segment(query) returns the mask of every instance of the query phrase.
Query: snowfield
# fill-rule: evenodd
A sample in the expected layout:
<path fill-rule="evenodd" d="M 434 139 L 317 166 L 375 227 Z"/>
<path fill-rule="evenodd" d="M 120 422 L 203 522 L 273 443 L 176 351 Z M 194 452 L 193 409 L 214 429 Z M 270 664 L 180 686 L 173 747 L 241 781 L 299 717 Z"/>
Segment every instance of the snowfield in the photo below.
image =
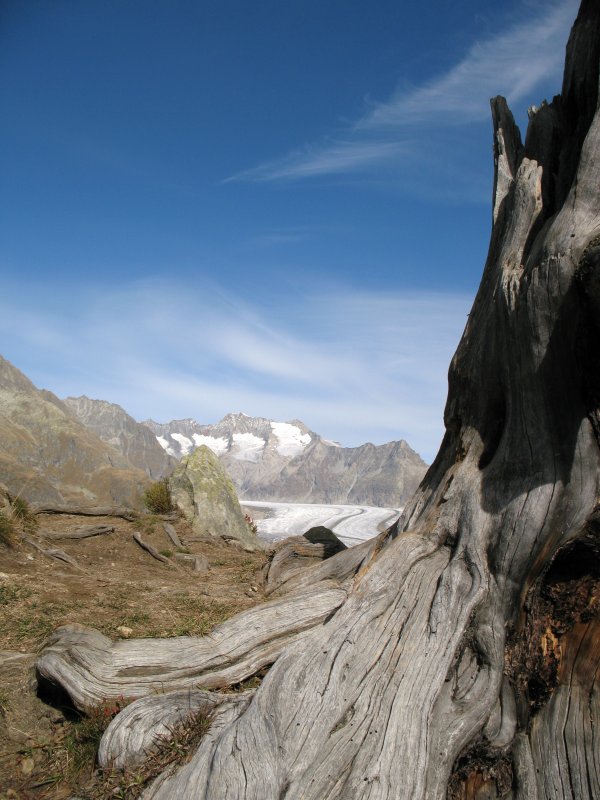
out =
<path fill-rule="evenodd" d="M 191 452 L 194 446 L 193 442 L 189 438 L 182 434 L 176 433 L 171 434 L 172 438 L 176 440 L 180 445 L 182 454 L 187 455 Z"/>
<path fill-rule="evenodd" d="M 193 439 L 196 445 L 196 446 L 205 445 L 209 447 L 215 454 L 220 455 L 228 451 L 229 445 L 228 439 L 224 437 L 215 437 L 193 433 Z"/>
<path fill-rule="evenodd" d="M 167 439 L 161 436 L 156 436 L 157 440 L 163 449 L 170 455 L 176 457 L 176 453 L 170 446 Z"/>
<path fill-rule="evenodd" d="M 276 422 L 271 422 L 271 428 L 279 442 L 277 447 L 277 451 L 280 455 L 294 457 L 303 451 L 311 441 L 311 435 L 303 433 L 301 429 L 294 425 L 288 423 Z"/>
<path fill-rule="evenodd" d="M 271 543 L 292 536 L 301 535 L 314 526 L 323 525 L 333 531 L 346 545 L 351 546 L 377 535 L 382 530 L 390 526 L 401 514 L 403 508 L 385 508 L 365 506 L 346 505 L 292 504 L 276 502 L 240 500 L 241 504 L 253 517 L 253 510 L 260 512 L 265 517 L 256 519 L 259 537 Z"/>
<path fill-rule="evenodd" d="M 237 460 L 254 462 L 258 461 L 265 447 L 266 443 L 264 439 L 251 433 L 234 433 L 232 437 L 233 443 L 231 450 L 231 456 Z"/>

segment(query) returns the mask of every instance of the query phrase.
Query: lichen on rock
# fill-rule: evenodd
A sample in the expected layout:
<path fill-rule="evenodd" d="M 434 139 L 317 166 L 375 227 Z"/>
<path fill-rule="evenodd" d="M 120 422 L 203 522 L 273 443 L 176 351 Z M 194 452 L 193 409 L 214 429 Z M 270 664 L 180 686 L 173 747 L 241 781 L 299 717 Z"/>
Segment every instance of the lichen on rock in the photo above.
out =
<path fill-rule="evenodd" d="M 238 541 L 251 550 L 263 548 L 262 544 L 247 524 L 240 506 L 234 486 L 217 457 L 207 446 L 201 445 L 193 453 L 182 460 L 169 480 L 174 502 L 192 526 L 196 535 L 205 536 L 221 537 Z"/>

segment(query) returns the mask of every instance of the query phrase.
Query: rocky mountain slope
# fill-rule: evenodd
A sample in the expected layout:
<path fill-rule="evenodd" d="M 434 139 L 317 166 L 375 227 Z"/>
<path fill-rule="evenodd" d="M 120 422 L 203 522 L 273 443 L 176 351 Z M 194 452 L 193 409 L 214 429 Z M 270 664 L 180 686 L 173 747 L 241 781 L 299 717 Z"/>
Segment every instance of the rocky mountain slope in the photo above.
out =
<path fill-rule="evenodd" d="M 287 423 L 237 413 L 227 415 L 215 425 L 202 425 L 191 419 L 179 420 L 161 424 L 149 420 L 144 422 L 155 434 L 158 441 L 167 453 L 177 458 L 185 456 L 201 445 L 206 445 L 219 456 L 242 498 L 290 502 L 344 503 L 369 505 L 396 506 L 404 504 L 415 490 L 426 470 L 426 465 L 404 440 L 377 446 L 369 443 L 353 448 L 344 448 L 337 443 L 324 439 L 297 420 Z"/>
<path fill-rule="evenodd" d="M 85 396 L 65 398 L 64 402 L 79 421 L 103 440 L 123 454 L 132 465 L 145 471 L 150 478 L 156 480 L 171 474 L 177 464 L 176 460 L 161 447 L 148 427 L 139 423 L 119 405 L 102 400 L 91 399 Z"/>
<path fill-rule="evenodd" d="M 99 438 L 72 415 L 69 407 L 48 391 L 37 389 L 31 381 L 9 362 L 0 356 L 0 481 L 12 495 L 19 495 L 30 502 L 42 504 L 72 504 L 82 506 L 107 505 L 131 505 L 137 502 L 148 479 L 144 472 L 133 467 L 126 458 Z"/>

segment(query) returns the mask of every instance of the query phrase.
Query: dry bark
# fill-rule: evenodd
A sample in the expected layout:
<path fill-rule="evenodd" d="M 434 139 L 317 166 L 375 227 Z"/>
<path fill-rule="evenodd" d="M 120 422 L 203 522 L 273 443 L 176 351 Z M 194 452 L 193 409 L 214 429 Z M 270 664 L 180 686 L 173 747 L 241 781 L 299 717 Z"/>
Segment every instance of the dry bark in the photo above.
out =
<path fill-rule="evenodd" d="M 144 762 L 160 745 L 161 741 L 170 738 L 175 728 L 186 721 L 191 716 L 200 714 L 206 717 L 212 717 L 216 708 L 235 706 L 242 712 L 255 692 L 251 691 L 235 695 L 227 695 L 206 691 L 189 689 L 149 696 L 140 699 L 129 705 L 113 719 L 104 734 L 98 754 L 98 763 L 103 768 L 133 768 Z"/>
<path fill-rule="evenodd" d="M 172 563 L 168 558 L 160 553 L 149 543 L 144 541 L 139 533 L 135 533 L 131 536 L 137 544 L 144 550 L 149 553 L 152 557 L 159 561 L 168 565 Z"/>
<path fill-rule="evenodd" d="M 41 552 L 44 556 L 62 561 L 78 569 L 81 569 L 76 560 L 58 548 L 45 548 L 38 542 L 27 536 L 23 536 L 22 540 L 39 552 Z"/>
<path fill-rule="evenodd" d="M 40 535 L 47 539 L 62 540 L 78 540 L 112 533 L 116 530 L 114 526 L 104 525 L 98 525 L 94 526 L 81 526 L 71 531 L 58 532 L 56 531 L 40 531 Z"/>
<path fill-rule="evenodd" d="M 44 514 L 75 515 L 78 516 L 107 516 L 121 518 L 130 521 L 136 520 L 140 514 L 133 509 L 120 506 L 99 506 L 91 507 L 87 506 L 65 505 L 35 505 L 33 508 L 35 515 Z"/>
<path fill-rule="evenodd" d="M 182 548 L 182 544 L 173 525 L 167 522 L 164 522 L 163 527 L 164 531 L 173 546 L 180 549 Z"/>
<path fill-rule="evenodd" d="M 496 169 L 492 237 L 482 282 L 461 341 L 450 367 L 445 437 L 438 456 L 394 531 L 288 578 L 289 585 L 304 578 L 307 589 L 248 612 L 225 624 L 233 645 L 213 687 L 234 679 L 236 664 L 274 664 L 246 708 L 231 710 L 204 740 L 189 763 L 158 781 L 144 796 L 156 800 L 376 800 L 456 798 L 593 798 L 599 796 L 598 713 L 600 527 L 597 516 L 600 464 L 600 116 L 597 112 L 600 47 L 600 4 L 583 0 L 569 43 L 562 95 L 532 114 L 525 144 L 502 97 L 492 101 Z M 161 641 L 115 643 L 65 631 L 41 656 L 39 670 L 63 686 L 81 706 L 113 692 L 143 694 L 166 676 L 172 686 L 203 682 L 208 668 L 193 672 L 205 639 L 185 644 L 186 658 Z M 304 625 L 300 642 L 289 636 L 303 603 L 310 602 L 327 570 L 352 583 L 346 600 L 343 590 Z M 269 659 L 254 657 L 270 646 L 267 626 L 278 637 Z M 565 599 L 577 598 L 575 611 Z M 261 635 L 246 635 L 256 625 Z"/>
<path fill-rule="evenodd" d="M 348 548 L 332 533 L 330 538 L 326 541 L 311 541 L 303 536 L 290 537 L 277 544 L 271 557 L 265 566 L 263 577 L 266 593 L 270 594 L 284 585 L 294 576 L 304 572 L 308 567 L 320 563 L 338 552 L 342 552 Z"/>
<path fill-rule="evenodd" d="M 324 584 L 289 598 L 284 598 L 242 613 L 218 626 L 206 637 L 181 637 L 169 639 L 111 640 L 98 632 L 79 625 L 68 625 L 58 629 L 51 638 L 38 659 L 36 668 L 41 681 L 63 688 L 77 708 L 85 711 L 106 700 L 129 699 L 144 697 L 152 693 L 184 689 L 216 689 L 239 683 L 272 663 L 289 643 L 305 636 L 313 627 L 322 625 L 345 600 L 348 593 L 334 584 Z"/>

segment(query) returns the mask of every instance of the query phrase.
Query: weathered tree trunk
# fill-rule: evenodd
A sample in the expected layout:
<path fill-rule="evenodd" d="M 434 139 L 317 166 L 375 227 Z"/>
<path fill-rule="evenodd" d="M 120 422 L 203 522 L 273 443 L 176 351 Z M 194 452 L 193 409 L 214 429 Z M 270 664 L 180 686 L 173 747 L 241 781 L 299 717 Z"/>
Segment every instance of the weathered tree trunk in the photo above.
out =
<path fill-rule="evenodd" d="M 598 0 L 583 0 L 569 45 L 562 95 L 532 115 L 524 147 L 504 99 L 493 100 L 496 172 L 492 238 L 482 282 L 465 331 L 450 368 L 445 437 L 436 460 L 393 533 L 368 550 L 353 577 L 348 598 L 294 643 L 287 643 L 271 658 L 275 662 L 251 701 L 233 706 L 204 740 L 190 762 L 149 789 L 145 798 L 223 800 L 378 800 L 454 798 L 600 798 L 599 703 L 600 645 L 600 525 L 596 516 L 600 469 L 600 116 L 597 112 L 600 15 Z M 115 670 L 119 648 L 96 642 L 98 650 L 70 648 L 68 630 L 42 659 L 45 674 L 76 697 L 85 681 L 75 668 L 94 658 L 107 685 L 118 678 L 119 691 L 127 696 L 126 671 Z M 278 604 L 301 602 L 292 592 L 286 598 L 246 613 L 245 626 L 255 613 L 276 622 Z M 307 571 L 334 574 L 335 564 L 349 559 L 350 549 Z M 123 724 L 145 717 L 134 710 Z M 132 686 L 144 670 L 133 670 Z"/>

